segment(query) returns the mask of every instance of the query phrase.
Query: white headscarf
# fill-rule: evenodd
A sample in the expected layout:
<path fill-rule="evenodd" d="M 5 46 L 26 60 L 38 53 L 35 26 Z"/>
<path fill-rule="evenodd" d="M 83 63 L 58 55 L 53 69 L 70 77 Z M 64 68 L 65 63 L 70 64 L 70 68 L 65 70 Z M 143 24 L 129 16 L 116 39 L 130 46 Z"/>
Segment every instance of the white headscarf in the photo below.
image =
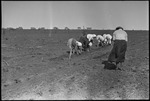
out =
<path fill-rule="evenodd" d="M 82 43 L 78 41 L 76 41 L 77 45 L 78 46 L 82 46 Z"/>

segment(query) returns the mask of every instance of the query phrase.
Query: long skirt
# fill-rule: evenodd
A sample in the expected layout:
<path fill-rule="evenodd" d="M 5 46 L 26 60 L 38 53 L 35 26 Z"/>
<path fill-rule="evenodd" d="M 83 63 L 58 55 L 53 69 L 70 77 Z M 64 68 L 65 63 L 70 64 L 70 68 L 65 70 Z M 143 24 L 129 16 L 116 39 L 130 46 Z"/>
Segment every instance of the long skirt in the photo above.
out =
<path fill-rule="evenodd" d="M 113 47 L 110 54 L 108 58 L 108 61 L 112 62 L 116 62 L 116 64 L 121 63 L 119 62 L 124 62 L 125 58 L 125 54 L 127 49 L 127 42 L 124 40 L 115 40 L 114 43 Z"/>

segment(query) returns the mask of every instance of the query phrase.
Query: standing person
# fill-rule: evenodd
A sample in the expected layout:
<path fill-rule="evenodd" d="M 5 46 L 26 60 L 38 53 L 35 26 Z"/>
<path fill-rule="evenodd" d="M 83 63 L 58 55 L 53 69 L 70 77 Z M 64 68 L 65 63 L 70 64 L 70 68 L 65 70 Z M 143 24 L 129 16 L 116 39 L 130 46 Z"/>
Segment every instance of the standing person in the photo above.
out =
<path fill-rule="evenodd" d="M 114 44 L 110 54 L 108 58 L 108 62 L 112 62 L 111 63 L 115 62 L 116 67 L 117 66 L 116 70 L 117 69 L 121 70 L 121 68 L 118 68 L 122 66 L 122 61 L 123 63 L 125 59 L 125 55 L 127 48 L 128 35 L 127 34 L 123 29 L 122 27 L 117 27 L 114 33 L 113 34 L 113 38 Z"/>

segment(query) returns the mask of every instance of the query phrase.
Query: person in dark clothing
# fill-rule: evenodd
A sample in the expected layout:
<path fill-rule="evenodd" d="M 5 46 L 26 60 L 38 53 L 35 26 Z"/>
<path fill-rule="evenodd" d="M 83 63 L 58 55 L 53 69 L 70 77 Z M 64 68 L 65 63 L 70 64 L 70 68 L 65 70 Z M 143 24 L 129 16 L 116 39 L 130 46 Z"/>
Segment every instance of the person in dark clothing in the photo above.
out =
<path fill-rule="evenodd" d="M 117 67 L 117 69 L 121 70 L 122 64 L 125 60 L 125 55 L 127 48 L 127 40 L 128 42 L 127 34 L 123 29 L 122 27 L 117 27 L 114 33 L 113 34 L 113 38 L 114 44 L 110 54 L 109 53 L 108 62 L 115 63 L 115 64 Z M 120 65 L 120 66 L 117 65 L 121 64 Z"/>
<path fill-rule="evenodd" d="M 90 43 L 85 32 L 86 31 L 83 31 L 83 35 L 79 38 L 79 42 L 81 42 L 82 43 L 83 51 L 87 51 L 87 50 L 89 47 L 89 43 Z"/>

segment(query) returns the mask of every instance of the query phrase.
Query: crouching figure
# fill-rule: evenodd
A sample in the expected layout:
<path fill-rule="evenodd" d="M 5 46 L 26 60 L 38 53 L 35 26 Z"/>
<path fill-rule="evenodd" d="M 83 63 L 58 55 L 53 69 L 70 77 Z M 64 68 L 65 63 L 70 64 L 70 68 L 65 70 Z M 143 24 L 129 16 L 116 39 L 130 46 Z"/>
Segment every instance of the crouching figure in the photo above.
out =
<path fill-rule="evenodd" d="M 70 49 L 69 59 L 71 59 L 72 54 L 76 54 L 75 53 L 79 55 L 80 54 L 81 54 L 83 48 L 82 47 L 82 43 L 73 38 L 70 38 L 67 43 L 67 45 Z"/>

